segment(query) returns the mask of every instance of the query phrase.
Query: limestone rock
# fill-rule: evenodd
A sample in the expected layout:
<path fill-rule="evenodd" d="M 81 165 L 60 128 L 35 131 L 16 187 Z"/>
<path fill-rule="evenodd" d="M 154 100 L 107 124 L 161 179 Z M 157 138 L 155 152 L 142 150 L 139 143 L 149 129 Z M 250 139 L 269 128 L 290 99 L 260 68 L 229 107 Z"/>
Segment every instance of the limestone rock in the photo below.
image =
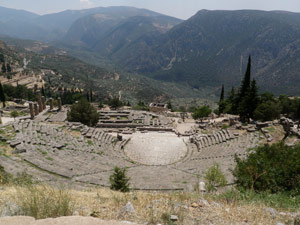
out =
<path fill-rule="evenodd" d="M 208 201 L 204 199 L 200 199 L 198 203 L 200 207 L 209 206 L 209 205 Z"/>
<path fill-rule="evenodd" d="M 0 217 L 4 217 L 20 215 L 22 214 L 22 210 L 21 207 L 14 202 L 7 202 L 3 207 L 0 213 Z"/>
<path fill-rule="evenodd" d="M 170 218 L 170 220 L 174 222 L 177 221 L 178 221 L 178 216 L 174 215 L 171 215 Z"/>
<path fill-rule="evenodd" d="M 135 213 L 135 210 L 133 204 L 130 202 L 128 202 L 124 208 L 124 211 L 128 213 L 132 213 L 131 214 Z"/>
<path fill-rule="evenodd" d="M 192 206 L 194 208 L 196 208 L 200 206 L 196 203 L 192 203 L 191 207 Z"/>
<path fill-rule="evenodd" d="M 265 208 L 264 210 L 269 213 L 274 217 L 278 216 L 277 215 L 277 211 L 273 208 Z"/>
<path fill-rule="evenodd" d="M 205 182 L 199 182 L 199 191 L 201 192 L 205 192 L 206 191 Z"/>

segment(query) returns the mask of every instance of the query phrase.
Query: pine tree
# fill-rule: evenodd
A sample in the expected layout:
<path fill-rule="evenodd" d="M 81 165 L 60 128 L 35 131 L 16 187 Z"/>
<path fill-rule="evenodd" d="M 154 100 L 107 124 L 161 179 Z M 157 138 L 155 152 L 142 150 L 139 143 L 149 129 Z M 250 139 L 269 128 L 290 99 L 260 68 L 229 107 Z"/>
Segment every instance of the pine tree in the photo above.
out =
<path fill-rule="evenodd" d="M 5 108 L 6 104 L 5 106 L 5 100 L 6 100 L 3 87 L 0 81 L 0 100 L 3 104 L 3 108 Z"/>
<path fill-rule="evenodd" d="M 224 85 L 222 85 L 221 96 L 220 95 L 220 100 L 218 104 L 219 104 L 219 114 L 222 114 L 224 112 L 226 105 L 224 99 Z"/>
<path fill-rule="evenodd" d="M 123 192 L 129 192 L 129 180 L 130 180 L 126 175 L 126 168 L 122 168 L 116 167 L 114 169 L 114 173 L 111 175 L 109 179 L 111 184 L 111 189 Z"/>

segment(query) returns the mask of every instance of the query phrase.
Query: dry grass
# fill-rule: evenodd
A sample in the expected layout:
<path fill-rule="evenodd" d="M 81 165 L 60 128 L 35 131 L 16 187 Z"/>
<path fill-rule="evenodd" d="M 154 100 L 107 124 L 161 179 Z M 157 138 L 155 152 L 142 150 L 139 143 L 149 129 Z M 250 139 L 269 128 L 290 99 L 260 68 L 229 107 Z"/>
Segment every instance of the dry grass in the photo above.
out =
<path fill-rule="evenodd" d="M 85 216 L 92 216 L 107 220 L 126 220 L 141 223 L 155 224 L 159 223 L 164 224 L 169 224 L 166 220 L 166 215 L 176 215 L 180 218 L 177 224 L 189 225 L 198 224 L 275 224 L 279 222 L 287 224 L 293 219 L 288 211 L 282 213 L 278 213 L 275 217 L 265 210 L 266 206 L 259 203 L 251 203 L 245 204 L 238 202 L 229 202 L 225 200 L 218 200 L 212 195 L 203 195 L 195 193 L 173 192 L 169 193 L 157 192 L 146 192 L 138 191 L 127 193 L 122 193 L 103 188 L 95 189 L 82 191 L 74 190 L 68 190 L 68 194 L 72 197 L 71 201 L 75 203 L 74 208 L 74 214 Z M 0 193 L 0 206 L 6 202 L 13 200 L 17 201 L 15 196 L 19 196 L 20 192 L 24 194 L 29 191 L 25 188 L 6 187 Z M 126 213 L 123 209 L 128 202 L 132 203 L 136 213 Z M 209 204 L 205 205 L 198 201 L 205 198 Z M 60 190 L 56 190 L 51 194 L 56 195 Z"/>

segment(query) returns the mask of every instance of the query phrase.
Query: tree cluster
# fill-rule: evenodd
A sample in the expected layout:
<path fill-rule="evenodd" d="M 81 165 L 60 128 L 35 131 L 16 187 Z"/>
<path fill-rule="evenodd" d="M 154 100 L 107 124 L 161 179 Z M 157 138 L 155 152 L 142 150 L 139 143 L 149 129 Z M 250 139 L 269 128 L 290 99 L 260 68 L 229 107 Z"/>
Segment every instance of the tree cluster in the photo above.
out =
<path fill-rule="evenodd" d="M 280 117 L 280 114 L 285 114 L 291 117 L 299 119 L 300 117 L 300 100 L 296 98 L 297 99 L 292 99 L 287 97 L 283 95 L 277 98 L 271 93 L 266 93 L 258 94 L 258 90 L 255 79 L 251 80 L 251 57 L 249 56 L 248 64 L 246 72 L 243 80 L 239 89 L 237 90 L 233 87 L 225 100 L 224 95 L 224 85 L 222 88 L 221 95 L 219 103 L 219 114 L 224 113 L 239 115 L 242 122 L 247 122 L 251 119 L 262 121 L 267 121 L 276 119 Z"/>
<path fill-rule="evenodd" d="M 14 98 L 19 99 L 25 99 L 31 101 L 37 100 L 36 99 L 36 97 L 33 91 L 32 90 L 27 88 L 26 86 L 22 85 L 18 85 L 15 87 L 11 85 L 4 84 L 3 87 L 3 91 L 5 94 L 6 99 Z"/>

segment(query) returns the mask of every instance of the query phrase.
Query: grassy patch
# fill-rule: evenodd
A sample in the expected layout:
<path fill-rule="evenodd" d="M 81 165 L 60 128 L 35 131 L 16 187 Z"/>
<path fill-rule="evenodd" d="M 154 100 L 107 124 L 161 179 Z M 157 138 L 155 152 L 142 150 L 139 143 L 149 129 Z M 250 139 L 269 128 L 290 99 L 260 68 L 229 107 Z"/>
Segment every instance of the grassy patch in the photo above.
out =
<path fill-rule="evenodd" d="M 36 149 L 40 152 L 41 152 L 41 154 L 45 156 L 46 154 L 47 156 L 47 152 L 43 151 L 39 148 Z"/>
<path fill-rule="evenodd" d="M 273 127 L 268 127 L 264 129 L 270 132 L 275 132 L 276 129 Z"/>
<path fill-rule="evenodd" d="M 253 191 L 241 191 L 233 189 L 228 191 L 227 191 L 219 195 L 213 195 L 213 198 L 217 200 L 222 200 L 227 202 L 225 203 L 236 203 L 249 204 L 258 203 L 266 205 L 266 206 L 278 209 L 289 210 L 294 211 L 299 210 L 300 206 L 300 196 L 290 196 L 284 193 L 282 193 L 272 194 L 267 192 L 257 193 Z"/>
<path fill-rule="evenodd" d="M 101 151 L 96 153 L 100 156 L 104 155 L 103 154 L 103 152 Z"/>
<path fill-rule="evenodd" d="M 7 140 L 12 140 L 16 135 L 14 130 L 12 126 L 11 125 L 7 125 L 9 126 L 6 126 L 1 129 L 0 130 L 0 135 L 4 137 Z"/>
<path fill-rule="evenodd" d="M 90 140 L 87 141 L 87 142 L 89 146 L 93 145 L 93 142 Z"/>
<path fill-rule="evenodd" d="M 222 127 L 222 129 L 228 129 L 230 126 L 227 124 L 223 124 Z"/>
<path fill-rule="evenodd" d="M 16 196 L 23 211 L 25 216 L 31 216 L 37 219 L 54 218 L 64 216 L 69 216 L 73 214 L 74 208 L 74 202 L 69 192 L 63 189 L 56 189 L 46 186 L 29 186 L 24 189 L 18 189 L 17 196 Z"/>

